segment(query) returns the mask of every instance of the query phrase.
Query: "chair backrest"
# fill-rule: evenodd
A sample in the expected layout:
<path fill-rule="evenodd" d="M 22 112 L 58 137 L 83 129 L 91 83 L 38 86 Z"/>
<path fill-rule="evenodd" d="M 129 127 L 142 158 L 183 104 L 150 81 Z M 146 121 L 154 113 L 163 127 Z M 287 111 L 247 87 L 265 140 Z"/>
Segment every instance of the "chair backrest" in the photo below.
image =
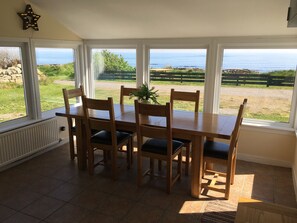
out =
<path fill-rule="evenodd" d="M 194 102 L 195 104 L 194 108 L 195 107 L 194 111 L 197 112 L 199 111 L 199 103 L 200 91 L 198 90 L 195 92 L 190 92 L 176 91 L 173 89 L 171 89 L 170 99 L 170 103 L 171 103 L 173 109 L 174 101 L 183 101 Z"/>
<path fill-rule="evenodd" d="M 130 88 L 125 87 L 122 85 L 121 84 L 120 95 L 120 104 L 124 104 L 124 96 L 130 96 L 131 93 L 136 91 L 140 89 L 136 88 L 132 88 L 128 87 Z"/>
<path fill-rule="evenodd" d="M 167 148 L 172 148 L 172 114 L 171 107 L 170 103 L 166 103 L 166 105 L 162 105 L 150 104 L 141 103 L 137 100 L 134 101 L 135 107 L 135 112 L 137 131 L 137 136 L 138 148 L 141 148 L 143 141 L 143 137 L 163 139 L 167 139 Z M 171 149 L 167 149 L 167 155 L 171 156 Z"/>
<path fill-rule="evenodd" d="M 92 134 L 92 131 L 96 130 L 98 131 L 105 130 L 111 132 L 112 140 L 112 145 L 117 145 L 116 130 L 115 119 L 113 103 L 113 100 L 110 96 L 107 100 L 97 99 L 86 98 L 86 96 L 82 97 L 83 104 L 83 108 L 85 116 L 86 122 L 87 138 L 90 139 Z"/>
<path fill-rule="evenodd" d="M 83 86 L 81 85 L 79 88 L 73 89 L 68 90 L 64 88 L 63 90 L 62 88 L 63 93 L 64 101 L 66 112 L 69 112 L 70 108 L 70 104 L 69 100 L 73 98 L 78 98 L 83 96 L 84 94 Z"/>
<path fill-rule="evenodd" d="M 244 99 L 243 103 L 241 104 L 239 108 L 238 113 L 236 120 L 236 121 L 232 134 L 230 144 L 229 155 L 230 153 L 232 154 L 234 149 L 236 146 L 238 141 L 240 130 L 242 124 L 244 112 L 246 108 L 247 103 L 247 99 Z"/>

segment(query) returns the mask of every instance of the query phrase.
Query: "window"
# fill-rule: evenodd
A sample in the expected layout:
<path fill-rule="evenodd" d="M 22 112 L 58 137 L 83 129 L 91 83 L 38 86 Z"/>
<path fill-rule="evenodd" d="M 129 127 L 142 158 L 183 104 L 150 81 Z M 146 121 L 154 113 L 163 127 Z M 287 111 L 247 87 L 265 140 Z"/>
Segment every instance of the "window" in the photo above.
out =
<path fill-rule="evenodd" d="M 296 73 L 297 57 L 297 49 L 224 49 L 223 56 L 222 76 L 221 81 L 220 104 L 219 103 L 220 113 L 227 114 L 236 114 L 239 105 L 245 97 L 248 98 L 248 108 L 245 117 L 256 120 L 269 121 L 281 123 L 289 123 L 292 104 L 292 99 Z"/>
<path fill-rule="evenodd" d="M 75 52 L 73 48 L 35 48 L 36 52 L 37 73 L 38 77 L 40 97 L 41 111 L 43 112 L 55 109 L 64 106 L 64 102 L 62 94 L 62 89 L 65 88 L 70 89 L 75 88 Z"/>
<path fill-rule="evenodd" d="M 206 58 L 207 49 L 150 49 L 150 86 L 154 86 L 158 90 L 159 96 L 158 101 L 163 104 L 169 101 L 170 93 L 170 89 L 173 88 L 176 90 L 196 92 L 195 91 L 200 89 L 200 103 L 199 107 L 201 111 L 203 107 L 204 87 L 205 78 Z M 193 110 L 191 103 L 183 103 L 175 102 L 175 108 L 179 109 L 188 110 Z"/>
<path fill-rule="evenodd" d="M 24 76 L 22 56 L 23 50 L 21 47 L 13 46 L 0 46 L 0 99 L 1 103 L 0 110 L 0 123 L 20 118 L 27 116 L 26 96 L 25 92 Z"/>
<path fill-rule="evenodd" d="M 93 79 L 94 80 L 95 98 L 105 99 L 108 97 L 113 97 L 114 103 L 119 103 L 120 93 L 120 86 L 123 85 L 126 87 L 136 87 L 136 49 L 97 49 L 91 49 L 91 54 L 92 62 L 91 66 Z M 133 100 L 126 100 L 125 98 L 125 103 L 129 104 L 133 104 Z"/>

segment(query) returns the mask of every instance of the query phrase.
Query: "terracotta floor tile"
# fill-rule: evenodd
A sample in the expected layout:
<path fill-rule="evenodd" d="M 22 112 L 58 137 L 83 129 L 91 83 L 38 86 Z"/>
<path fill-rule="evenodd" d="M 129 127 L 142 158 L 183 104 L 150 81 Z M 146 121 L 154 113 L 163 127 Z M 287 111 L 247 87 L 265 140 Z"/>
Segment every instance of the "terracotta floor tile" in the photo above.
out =
<path fill-rule="evenodd" d="M 82 219 L 87 216 L 90 212 L 85 209 L 70 204 L 66 204 L 59 209 L 47 218 L 45 220 L 46 222 L 53 223 L 62 223 L 60 222 L 67 223 L 76 223 L 81 222 Z"/>
<path fill-rule="evenodd" d="M 33 216 L 40 219 L 44 219 L 65 204 L 65 202 L 48 197 L 44 196 L 42 197 L 25 208 L 26 209 L 21 210 L 21 212 L 28 215 Z"/>
<path fill-rule="evenodd" d="M 14 215 L 13 215 L 4 221 L 2 222 L 5 223 L 39 223 L 40 221 L 40 220 L 31 216 L 26 215 L 18 212 Z"/>
<path fill-rule="evenodd" d="M 12 209 L 5 207 L 1 205 L 0 206 L 0 222 L 2 222 L 9 217 L 16 213 L 16 211 Z"/>
<path fill-rule="evenodd" d="M 68 183 L 65 183 L 61 185 L 56 189 L 50 193 L 49 192 L 48 196 L 61 200 L 65 201 L 69 201 L 80 193 L 82 192 L 82 188 L 77 185 L 72 184 Z"/>
<path fill-rule="evenodd" d="M 152 179 L 145 177 L 141 187 L 137 187 L 137 161 L 136 152 L 134 156 L 134 163 L 131 169 L 127 170 L 126 165 L 125 154 L 121 154 L 119 159 L 121 163 L 118 168 L 118 179 L 112 180 L 110 168 L 101 166 L 96 168 L 94 176 L 89 176 L 88 171 L 78 171 L 77 166 L 77 160 L 71 161 L 69 155 L 69 148 L 67 144 L 57 149 L 52 150 L 20 165 L 0 173 L 0 222 L 42 222 L 46 223 L 65 222 L 104 222 L 142 222 L 199 222 L 208 204 L 214 201 L 225 202 L 223 193 L 209 191 L 198 200 L 191 197 L 190 192 L 191 176 L 182 175 L 182 179 L 174 184 L 170 195 L 166 194 L 166 180 L 158 178 Z M 240 197 L 244 197 L 258 199 L 292 207 L 297 207 L 295 196 L 291 169 L 259 164 L 238 160 L 234 185 L 231 186 L 230 198 L 226 202 L 236 207 Z M 145 160 L 143 166 L 148 167 L 149 162 Z M 165 174 L 165 168 L 160 172 Z M 224 169 L 217 165 L 217 169 Z M 220 187 L 225 187 L 222 183 Z M 224 178 L 220 179 L 224 182 Z"/>

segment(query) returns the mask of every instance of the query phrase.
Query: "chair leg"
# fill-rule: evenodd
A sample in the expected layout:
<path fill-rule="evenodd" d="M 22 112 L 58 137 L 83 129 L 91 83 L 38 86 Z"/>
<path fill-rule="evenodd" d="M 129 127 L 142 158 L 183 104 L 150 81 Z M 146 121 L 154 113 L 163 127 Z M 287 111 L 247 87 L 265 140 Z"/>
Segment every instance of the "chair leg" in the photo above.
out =
<path fill-rule="evenodd" d="M 130 163 L 132 166 L 133 162 L 133 147 L 134 149 L 133 144 L 133 136 L 131 136 L 130 140 L 129 138 L 130 150 Z"/>
<path fill-rule="evenodd" d="M 139 188 L 142 184 L 142 157 L 138 151 L 137 160 L 137 173 L 138 171 L 137 182 Z"/>
<path fill-rule="evenodd" d="M 93 148 L 90 148 L 88 151 L 88 165 L 89 175 L 94 175 L 94 153 Z"/>
<path fill-rule="evenodd" d="M 73 136 L 70 132 L 69 137 L 70 154 L 71 160 L 74 160 L 75 156 L 75 154 L 74 149 L 75 151 L 74 142 Z"/>
<path fill-rule="evenodd" d="M 227 199 L 229 199 L 230 191 L 231 182 L 231 178 L 232 172 L 231 174 L 232 169 L 232 165 L 229 166 L 228 164 L 227 171 L 226 179 L 225 194 L 225 199 L 229 200 Z"/>
<path fill-rule="evenodd" d="M 167 161 L 167 166 L 166 164 L 167 168 L 166 174 L 167 176 L 166 175 L 167 186 L 167 193 L 169 194 L 171 193 L 172 183 L 172 161 Z"/>
<path fill-rule="evenodd" d="M 236 170 L 236 157 L 233 158 L 231 173 L 231 185 L 235 184 L 234 183 L 235 174 Z"/>
<path fill-rule="evenodd" d="M 112 171 L 113 179 L 115 180 L 117 177 L 117 150 L 118 149 L 112 151 L 112 159 L 111 157 L 112 161 Z"/>
<path fill-rule="evenodd" d="M 162 161 L 160 160 L 158 160 L 158 171 L 161 171 L 162 169 Z"/>
<path fill-rule="evenodd" d="M 150 176 L 153 180 L 155 171 L 154 168 L 154 163 L 155 163 L 153 158 L 150 158 Z"/>
<path fill-rule="evenodd" d="M 132 146 L 130 138 L 128 141 L 127 148 L 127 169 L 130 169 L 132 161 L 131 162 L 132 156 L 132 152 L 131 154 Z"/>
<path fill-rule="evenodd" d="M 179 178 L 178 176 L 178 180 L 181 180 L 182 170 L 182 154 L 181 152 L 178 156 L 178 169 L 177 167 Z"/>
<path fill-rule="evenodd" d="M 189 173 L 189 169 L 190 155 L 190 144 L 188 143 L 185 145 L 186 149 L 186 157 L 185 170 L 185 174 L 187 177 Z"/>

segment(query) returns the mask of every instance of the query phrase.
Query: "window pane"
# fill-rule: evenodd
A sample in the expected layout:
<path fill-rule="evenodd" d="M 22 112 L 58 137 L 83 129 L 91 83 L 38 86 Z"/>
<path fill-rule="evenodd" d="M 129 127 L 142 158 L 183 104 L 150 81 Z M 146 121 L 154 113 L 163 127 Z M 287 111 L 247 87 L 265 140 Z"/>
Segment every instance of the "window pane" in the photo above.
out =
<path fill-rule="evenodd" d="M 3 122 L 15 119 L 22 117 L 27 116 L 25 99 L 23 77 L 22 65 L 21 52 L 21 47 L 0 47 L 0 99 L 1 103 L 0 110 L 0 123 Z"/>
<path fill-rule="evenodd" d="M 296 72 L 297 59 L 297 49 L 225 49 L 224 53 L 220 100 L 220 113 L 229 114 L 237 114 L 239 105 L 245 97 L 248 98 L 248 108 L 245 117 L 255 119 L 266 120 L 278 122 L 288 123 L 289 121 L 294 84 Z"/>
<path fill-rule="evenodd" d="M 40 94 L 41 108 L 42 112 L 65 106 L 62 93 L 62 89 L 65 88 L 70 89 L 75 88 L 75 74 L 74 65 L 75 61 L 74 50 L 70 48 L 36 48 L 37 71 L 38 75 Z"/>
<path fill-rule="evenodd" d="M 169 101 L 170 93 L 170 89 L 173 88 L 179 91 L 184 91 L 195 92 L 196 90 L 200 90 L 200 100 L 199 107 L 201 111 L 203 107 L 204 87 L 205 78 L 206 56 L 206 49 L 150 49 L 150 85 L 155 87 L 158 91 L 159 95 L 158 99 L 159 103 L 164 104 Z M 175 109 L 189 110 L 193 110 L 193 105 L 190 103 L 176 102 L 174 106 Z"/>
<path fill-rule="evenodd" d="M 136 49 L 92 49 L 92 70 L 94 78 L 95 94 L 95 98 L 105 99 L 108 97 L 113 97 L 114 103 L 119 103 L 120 93 L 120 86 L 123 85 L 126 87 L 136 87 Z M 133 104 L 133 99 L 129 99 L 128 96 L 125 100 L 125 104 Z"/>

